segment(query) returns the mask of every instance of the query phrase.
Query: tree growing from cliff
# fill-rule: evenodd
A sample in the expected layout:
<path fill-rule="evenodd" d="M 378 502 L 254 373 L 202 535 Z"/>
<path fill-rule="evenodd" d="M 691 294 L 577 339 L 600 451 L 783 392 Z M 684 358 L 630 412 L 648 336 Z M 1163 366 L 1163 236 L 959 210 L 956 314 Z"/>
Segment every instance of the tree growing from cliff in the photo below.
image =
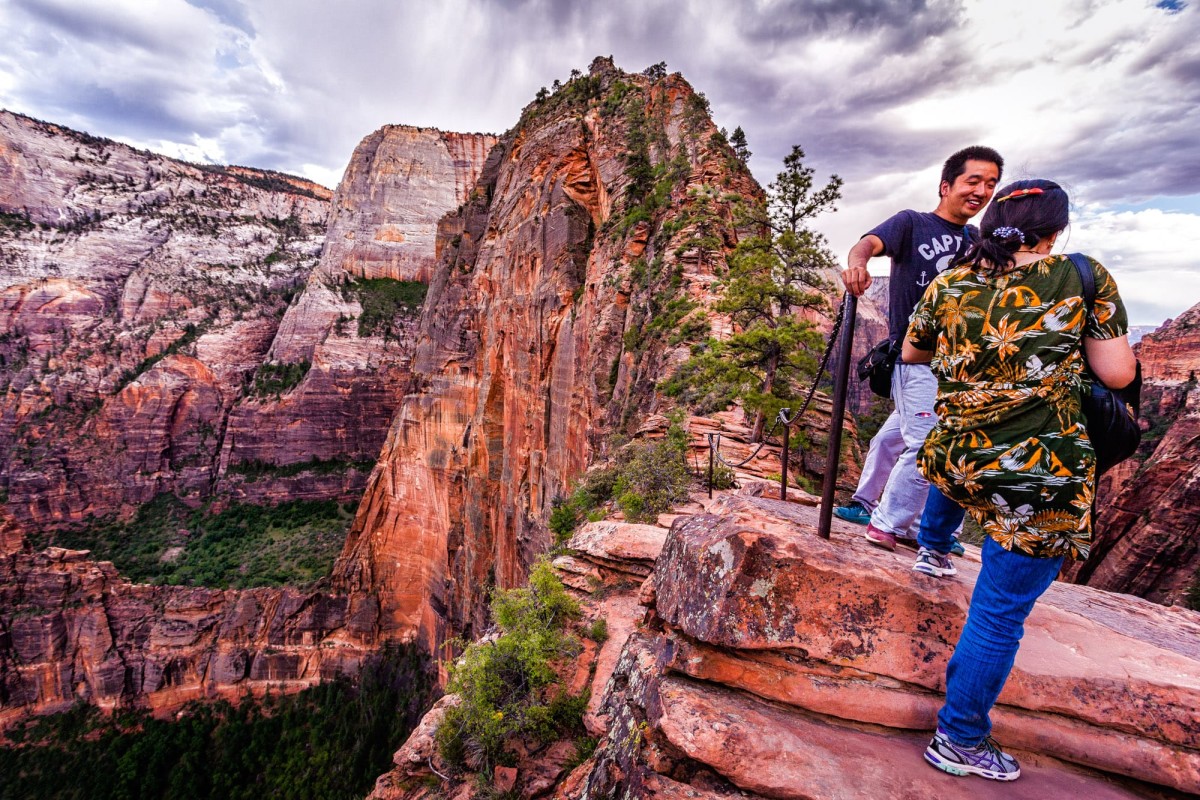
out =
<path fill-rule="evenodd" d="M 739 161 L 743 164 L 747 164 L 749 159 L 752 154 L 748 147 L 747 139 L 744 131 L 741 126 L 737 126 L 729 138 L 729 143 Z"/>
<path fill-rule="evenodd" d="M 753 440 L 762 440 L 766 420 L 794 401 L 805 384 L 814 378 L 815 354 L 824 344 L 813 323 L 801 317 L 802 312 L 828 309 L 825 294 L 832 289 L 831 273 L 837 265 L 824 237 L 809 227 L 811 220 L 823 212 L 835 210 L 843 180 L 834 174 L 823 187 L 815 188 L 813 169 L 804 165 L 805 154 L 798 144 L 784 160 L 784 168 L 769 186 L 766 201 L 739 209 L 741 224 L 757 233 L 741 241 L 729 258 L 729 269 L 723 281 L 724 296 L 713 308 L 730 316 L 736 331 L 725 340 L 709 340 L 695 351 L 666 389 L 701 411 L 717 410 L 738 399 L 754 415 Z"/>

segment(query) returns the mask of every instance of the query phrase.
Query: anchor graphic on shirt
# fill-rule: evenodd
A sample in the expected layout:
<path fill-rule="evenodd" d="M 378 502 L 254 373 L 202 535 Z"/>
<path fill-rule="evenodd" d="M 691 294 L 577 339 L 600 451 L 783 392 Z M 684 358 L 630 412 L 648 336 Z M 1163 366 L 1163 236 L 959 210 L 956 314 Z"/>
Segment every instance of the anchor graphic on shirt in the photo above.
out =
<path fill-rule="evenodd" d="M 926 287 L 929 285 L 929 281 L 927 279 L 927 272 L 923 270 L 920 275 L 920 279 L 916 282 L 918 286 Z"/>

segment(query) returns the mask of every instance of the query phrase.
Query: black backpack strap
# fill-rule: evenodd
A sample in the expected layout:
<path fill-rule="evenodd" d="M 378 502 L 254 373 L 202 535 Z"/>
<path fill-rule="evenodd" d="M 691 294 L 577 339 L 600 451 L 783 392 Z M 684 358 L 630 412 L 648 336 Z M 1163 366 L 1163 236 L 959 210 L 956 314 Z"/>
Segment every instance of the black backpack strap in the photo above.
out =
<path fill-rule="evenodd" d="M 1095 275 L 1091 264 L 1083 254 L 1073 253 L 1067 256 L 1073 263 L 1080 277 L 1083 288 L 1083 296 L 1088 312 L 1092 313 L 1096 294 Z"/>

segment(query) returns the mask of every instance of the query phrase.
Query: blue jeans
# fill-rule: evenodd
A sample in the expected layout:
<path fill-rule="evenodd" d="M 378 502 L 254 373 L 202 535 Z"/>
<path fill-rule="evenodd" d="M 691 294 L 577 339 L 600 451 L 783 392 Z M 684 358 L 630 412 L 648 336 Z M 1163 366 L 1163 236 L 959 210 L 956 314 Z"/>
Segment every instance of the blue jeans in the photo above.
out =
<path fill-rule="evenodd" d="M 1004 549 L 989 537 L 982 547 L 982 567 L 972 596 L 967 620 L 947 669 L 946 702 L 938 714 L 939 726 L 956 745 L 971 747 L 980 744 L 991 732 L 989 713 L 1003 687 L 1012 668 L 1024 630 L 1024 624 L 1035 603 L 1057 576 L 1064 558 L 1037 558 Z"/>
<path fill-rule="evenodd" d="M 922 515 L 917 540 L 919 545 L 944 555 L 950 553 L 953 541 L 953 534 L 963 522 L 965 514 L 964 509 L 956 503 L 948 499 L 936 486 L 931 483 Z"/>

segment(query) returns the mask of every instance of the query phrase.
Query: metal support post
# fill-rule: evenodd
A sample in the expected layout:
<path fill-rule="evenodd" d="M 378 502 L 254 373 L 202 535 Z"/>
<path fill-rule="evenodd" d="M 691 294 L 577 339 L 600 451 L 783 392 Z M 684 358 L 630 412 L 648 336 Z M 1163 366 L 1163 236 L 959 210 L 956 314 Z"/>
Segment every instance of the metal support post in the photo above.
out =
<path fill-rule="evenodd" d="M 856 318 L 857 297 L 847 292 L 844 296 L 844 319 L 838 358 L 837 371 L 834 377 L 834 387 L 827 454 L 818 532 L 822 538 L 829 539 L 830 535 L 834 497 L 840 461 L 841 441 L 847 395 L 849 374 Z"/>

